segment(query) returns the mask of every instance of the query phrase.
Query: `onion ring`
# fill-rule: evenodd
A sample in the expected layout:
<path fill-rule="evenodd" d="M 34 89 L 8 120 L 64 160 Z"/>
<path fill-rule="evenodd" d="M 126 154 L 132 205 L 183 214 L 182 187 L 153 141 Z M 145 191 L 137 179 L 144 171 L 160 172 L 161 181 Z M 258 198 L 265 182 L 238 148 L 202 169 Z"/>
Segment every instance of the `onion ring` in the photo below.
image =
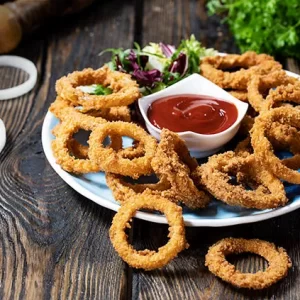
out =
<path fill-rule="evenodd" d="M 255 118 L 251 117 L 250 115 L 246 114 L 241 122 L 239 130 L 239 134 L 247 136 L 252 128 L 253 127 Z"/>
<path fill-rule="evenodd" d="M 193 171 L 197 168 L 198 164 L 196 160 L 190 156 L 189 152 L 184 142 L 179 138 L 177 134 L 165 129 L 161 130 L 161 140 L 151 163 L 153 170 L 160 178 L 165 177 L 169 182 L 172 188 L 161 192 L 162 196 L 168 199 L 172 199 L 173 202 L 182 202 L 188 207 L 193 209 L 205 207 L 209 202 L 210 198 L 203 190 L 199 190 L 190 176 Z"/>
<path fill-rule="evenodd" d="M 277 87 L 281 85 L 285 85 L 290 82 L 294 82 L 296 79 L 292 77 L 286 75 L 285 71 L 277 71 L 270 75 L 258 76 L 260 75 L 253 76 L 249 82 L 248 87 L 248 98 L 249 102 L 255 111 L 259 112 L 263 109 L 266 109 L 265 106 L 266 99 L 264 98 L 263 93 L 267 93 L 273 91 L 269 89 Z"/>
<path fill-rule="evenodd" d="M 254 151 L 255 155 L 262 165 L 263 165 L 281 179 L 285 180 L 288 182 L 296 184 L 300 184 L 300 174 L 299 172 L 288 167 L 277 157 L 274 154 L 272 145 L 270 141 L 267 136 L 268 131 L 269 132 L 273 122 L 279 122 L 280 124 L 284 124 L 300 129 L 300 111 L 296 109 L 288 107 L 281 107 L 279 108 L 275 108 L 263 114 L 256 118 L 255 123 L 252 129 L 251 134 L 251 141 Z M 295 168 L 300 167 L 300 154 L 296 154 L 293 158 L 293 160 L 296 164 Z"/>
<path fill-rule="evenodd" d="M 264 110 L 270 110 L 271 108 L 278 107 L 282 105 L 286 104 L 286 102 L 290 103 L 290 102 L 295 104 L 298 106 L 300 103 L 300 82 L 298 79 L 298 82 L 294 84 L 283 85 L 279 86 L 276 90 L 272 90 L 266 99 L 266 100 L 263 107 Z"/>
<path fill-rule="evenodd" d="M 255 161 L 255 157 L 239 150 L 241 151 L 237 155 L 234 151 L 229 151 L 209 158 L 208 162 L 197 169 L 198 178 L 201 178 L 201 182 L 205 187 L 215 198 L 233 206 L 240 206 L 248 208 L 264 209 L 273 208 L 285 205 L 288 200 L 286 196 L 283 184 L 271 173 L 262 167 Z M 241 183 L 246 182 L 248 186 L 252 186 L 253 190 L 247 190 Z M 236 175 L 237 182 L 238 184 L 231 183 L 232 179 L 231 174 Z"/>
<path fill-rule="evenodd" d="M 25 58 L 17 56 L 9 55 L 4 55 L 0 56 L 0 66 L 5 66 L 17 68 L 23 70 L 29 74 L 29 78 L 23 83 L 17 86 L 11 88 L 0 90 L 0 100 L 6 100 L 16 98 L 21 96 L 27 93 L 33 89 L 36 83 L 37 79 L 37 71 L 36 67 L 33 62 Z"/>
<path fill-rule="evenodd" d="M 248 82 L 253 74 L 267 74 L 277 70 L 279 70 L 283 67 L 271 57 L 265 54 L 258 54 L 249 51 L 241 55 L 212 56 L 203 58 L 202 62 L 200 67 L 202 75 L 216 84 L 222 88 L 227 89 L 246 90 L 247 88 Z M 235 72 L 222 71 L 233 67 L 237 67 L 246 68 Z"/>
<path fill-rule="evenodd" d="M 6 142 L 6 129 L 3 121 L 0 118 L 0 154 L 1 152 L 5 146 Z"/>
<path fill-rule="evenodd" d="M 76 139 L 73 138 L 68 141 L 68 148 L 70 152 L 75 158 L 80 159 L 88 159 L 88 146 L 83 145 L 76 140 Z"/>
<path fill-rule="evenodd" d="M 52 143 L 52 150 L 58 164 L 66 171 L 80 174 L 84 173 L 97 172 L 101 171 L 101 167 L 91 159 L 78 159 L 71 155 L 69 147 L 69 142 L 72 138 L 73 134 L 82 129 L 87 131 L 91 131 L 95 129 L 100 124 L 102 124 L 102 120 L 98 122 L 94 120 L 92 122 L 84 120 L 69 119 L 64 121 L 55 128 L 53 133 L 55 134 L 56 138 Z M 121 137 L 117 136 L 111 135 L 111 146 L 115 149 L 120 149 L 122 146 L 122 141 Z"/>
<path fill-rule="evenodd" d="M 51 105 L 49 109 L 58 119 L 63 120 L 67 118 L 72 115 L 77 118 L 77 117 L 84 118 L 85 116 L 90 117 L 97 118 L 98 120 L 103 119 L 103 124 L 106 121 L 118 121 L 131 122 L 131 116 L 129 108 L 126 106 L 108 108 L 104 108 L 99 110 L 89 110 L 84 113 L 80 107 L 76 107 L 69 101 L 67 101 L 59 97 L 54 101 Z"/>
<path fill-rule="evenodd" d="M 124 179 L 121 175 L 106 172 L 106 182 L 108 186 L 111 190 L 115 198 L 119 203 L 123 204 L 127 201 L 132 197 L 141 194 L 151 194 L 159 196 L 162 196 L 162 192 L 170 188 L 170 183 L 164 178 L 160 179 L 158 183 L 149 183 L 143 184 L 139 183 L 135 184 L 127 182 Z M 173 201 L 170 198 L 169 200 Z"/>
<path fill-rule="evenodd" d="M 152 195 L 151 196 L 141 195 L 137 197 L 135 197 L 120 207 L 113 219 L 111 227 L 109 231 L 110 238 L 114 248 L 125 262 L 133 268 L 141 268 L 147 270 L 151 270 L 165 266 L 169 261 L 176 257 L 178 253 L 188 247 L 185 237 L 185 229 L 182 214 L 182 208 L 164 198 Z M 128 242 L 127 236 L 125 232 L 125 229 L 130 227 L 129 222 L 138 209 L 144 209 L 157 210 L 165 214 L 166 217 L 169 224 L 169 240 L 167 244 L 161 247 L 156 251 L 146 249 L 138 251 L 133 248 Z"/>
<path fill-rule="evenodd" d="M 230 90 L 226 92 L 230 93 L 233 97 L 234 97 L 240 100 L 240 101 L 248 103 L 248 94 L 247 90 Z"/>
<path fill-rule="evenodd" d="M 118 121 L 104 124 L 100 127 L 94 129 L 90 136 L 89 143 L 90 146 L 89 151 L 89 157 L 96 162 L 100 167 L 104 171 L 137 178 L 142 175 L 152 174 L 152 169 L 150 163 L 155 153 L 157 145 L 156 140 L 145 132 L 145 130 L 135 124 Z M 112 148 L 105 148 L 101 145 L 107 135 L 117 135 L 122 136 L 123 134 L 143 143 L 145 150 L 145 155 L 142 157 L 138 157 L 131 160 L 125 158 L 119 153 Z"/>
<path fill-rule="evenodd" d="M 129 107 L 125 106 L 122 106 L 118 107 L 113 107 L 109 108 L 109 110 L 100 117 L 102 117 L 108 121 L 118 121 L 131 122 L 131 116 Z"/>
<path fill-rule="evenodd" d="M 240 238 L 227 238 L 221 240 L 209 248 L 205 258 L 205 264 L 208 268 L 210 272 L 219 277 L 223 280 L 239 288 L 260 289 L 266 288 L 270 286 L 286 276 L 289 268 L 291 268 L 292 264 L 289 257 L 283 248 L 278 248 L 272 243 L 257 239 L 253 239 L 249 240 Z M 226 259 L 227 255 L 236 253 L 237 254 L 243 253 L 246 252 L 255 253 L 268 261 L 269 267 L 264 271 L 259 271 L 255 273 L 243 273 L 237 270 L 234 265 L 230 264 Z"/>
<path fill-rule="evenodd" d="M 133 80 L 132 80 L 130 75 L 115 71 L 110 70 L 107 66 L 105 66 L 97 70 L 90 69 L 85 69 L 82 71 L 76 71 L 58 80 L 56 84 L 56 90 L 58 95 L 62 98 L 71 102 L 75 105 L 81 105 L 84 109 L 89 110 L 94 109 L 98 110 L 102 108 L 107 108 L 119 106 L 125 106 L 129 105 L 139 98 L 140 94 L 137 83 Z M 113 93 L 108 95 L 92 95 L 84 92 L 75 88 L 82 85 L 90 85 L 95 83 L 99 83 L 110 87 L 113 91 Z"/>

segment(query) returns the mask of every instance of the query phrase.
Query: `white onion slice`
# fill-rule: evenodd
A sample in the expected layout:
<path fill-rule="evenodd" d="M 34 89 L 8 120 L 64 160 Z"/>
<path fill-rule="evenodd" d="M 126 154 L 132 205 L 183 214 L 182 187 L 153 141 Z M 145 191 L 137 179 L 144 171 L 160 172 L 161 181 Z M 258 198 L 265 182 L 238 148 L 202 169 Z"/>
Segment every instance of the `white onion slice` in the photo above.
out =
<path fill-rule="evenodd" d="M 5 100 L 15 98 L 23 95 L 27 93 L 31 90 L 32 90 L 36 83 L 37 79 L 37 70 L 34 64 L 29 60 L 22 57 L 10 55 L 2 55 L 4 56 L 0 56 L 0 66 L 14 67 L 23 70 L 29 74 L 29 77 L 27 81 L 17 86 L 11 88 L 5 89 L 0 90 L 0 100 Z"/>
<path fill-rule="evenodd" d="M 2 120 L 0 118 L 0 154 L 3 149 L 6 143 L 6 131 L 5 126 Z"/>

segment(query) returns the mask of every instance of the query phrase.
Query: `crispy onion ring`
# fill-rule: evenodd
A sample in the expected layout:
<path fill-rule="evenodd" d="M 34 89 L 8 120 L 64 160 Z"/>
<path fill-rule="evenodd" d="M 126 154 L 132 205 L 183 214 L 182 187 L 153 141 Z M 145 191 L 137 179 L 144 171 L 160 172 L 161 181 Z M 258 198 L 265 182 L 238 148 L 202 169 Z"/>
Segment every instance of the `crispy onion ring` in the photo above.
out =
<path fill-rule="evenodd" d="M 249 102 L 256 112 L 260 112 L 262 109 L 266 110 L 265 104 L 266 100 L 263 94 L 267 94 L 272 91 L 271 89 L 279 86 L 288 84 L 289 82 L 293 82 L 297 79 L 286 75 L 285 71 L 277 71 L 270 75 L 270 74 L 262 76 L 254 75 L 250 80 L 248 86 L 248 98 Z"/>
<path fill-rule="evenodd" d="M 270 110 L 271 108 L 287 105 L 288 103 L 297 105 L 297 108 L 299 108 L 300 100 L 300 82 L 299 80 L 293 84 L 283 85 L 279 86 L 276 90 L 272 90 L 266 99 L 266 100 L 263 106 L 263 110 Z"/>
<path fill-rule="evenodd" d="M 248 82 L 253 74 L 260 74 L 262 75 L 270 73 L 277 70 L 279 70 L 283 67 L 271 57 L 265 54 L 258 54 L 249 51 L 241 55 L 212 56 L 203 58 L 202 62 L 200 67 L 202 75 L 216 84 L 222 88 L 227 89 L 246 90 L 247 88 Z M 232 72 L 223 71 L 235 67 L 241 67 L 242 69 L 238 71 Z"/>
<path fill-rule="evenodd" d="M 294 99 L 296 100 L 300 98 L 300 80 L 296 78 L 294 82 L 292 82 L 286 86 L 282 86 L 278 87 L 275 91 L 272 91 L 275 102 L 277 99 L 281 101 L 283 99 L 290 99 L 291 101 Z"/>
<path fill-rule="evenodd" d="M 267 132 L 267 137 L 273 146 L 276 150 L 283 150 L 288 148 L 295 155 L 299 153 L 300 153 L 300 132 L 297 130 L 298 129 L 287 124 L 282 124 L 278 122 L 274 122 L 271 126 L 270 130 L 271 131 Z"/>
<path fill-rule="evenodd" d="M 262 165 L 263 165 L 281 179 L 283 179 L 288 182 L 296 184 L 300 184 L 300 173 L 296 170 L 294 170 L 285 165 L 274 153 L 273 147 L 267 135 L 270 130 L 272 126 L 273 122 L 277 122 L 281 124 L 289 125 L 298 129 L 299 131 L 300 127 L 300 114 L 299 110 L 293 108 L 287 107 L 281 107 L 279 108 L 275 108 L 263 114 L 256 118 L 251 134 L 251 141 L 254 151 L 255 155 Z M 300 167 L 300 153 L 293 156 L 293 161 L 295 164 L 294 168 L 296 169 Z M 287 164 L 290 166 L 290 163 Z"/>
<path fill-rule="evenodd" d="M 137 178 L 142 175 L 152 174 L 152 169 L 150 163 L 155 153 L 157 145 L 156 140 L 145 132 L 145 130 L 138 126 L 132 123 L 117 121 L 119 122 L 113 122 L 107 123 L 94 129 L 90 136 L 89 143 L 90 146 L 89 151 L 89 157 L 99 165 L 101 169 L 105 171 L 135 178 Z M 128 136 L 140 142 L 144 145 L 145 155 L 141 157 L 133 158 L 132 160 L 125 158 L 119 153 L 112 148 L 107 148 L 103 147 L 102 142 L 109 135 Z"/>
<path fill-rule="evenodd" d="M 126 122 L 130 120 L 130 113 L 128 107 L 115 107 L 108 109 L 103 109 L 99 111 L 90 111 L 87 113 L 83 113 L 75 108 L 70 102 L 58 97 L 51 105 L 49 110 L 59 119 L 62 121 L 67 120 L 74 119 L 80 122 L 88 122 L 98 124 L 102 124 L 107 123 L 107 119 L 120 119 Z M 138 144 L 121 150 L 118 152 L 123 156 L 121 157 L 132 159 L 136 157 L 144 156 L 144 147 L 142 143 Z M 82 158 L 88 158 L 88 146 L 84 146 L 79 143 L 73 139 L 69 139 L 69 150 L 73 153 L 75 157 Z M 55 132 L 59 126 L 53 129 L 53 134 L 56 135 Z"/>
<path fill-rule="evenodd" d="M 106 182 L 109 188 L 111 189 L 115 199 L 120 203 L 123 204 L 127 201 L 132 197 L 141 194 L 154 194 L 162 197 L 162 192 L 170 188 L 170 183 L 164 178 L 160 179 L 158 183 L 145 183 L 147 184 L 137 183 L 135 184 L 127 182 L 124 180 L 123 176 L 116 174 L 106 172 Z M 167 199 L 170 200 L 172 199 Z"/>
<path fill-rule="evenodd" d="M 191 157 L 185 143 L 179 138 L 177 134 L 165 129 L 163 129 L 161 133 L 161 139 L 154 157 L 151 163 L 153 169 L 159 178 L 165 178 L 169 181 L 171 188 L 161 193 L 162 196 L 168 199 L 172 199 L 173 202 L 182 202 L 188 207 L 193 209 L 205 207 L 210 201 L 210 197 L 202 190 L 198 189 L 190 175 L 195 170 L 198 165 L 197 161 Z"/>
<path fill-rule="evenodd" d="M 88 159 L 88 146 L 83 145 L 76 140 L 76 139 L 73 138 L 68 141 L 68 148 L 70 152 L 75 158 L 82 159 Z"/>
<path fill-rule="evenodd" d="M 60 97 L 57 97 L 56 99 L 51 105 L 49 109 L 58 119 L 62 121 L 66 120 L 73 119 L 79 120 L 83 122 L 90 122 L 105 123 L 108 121 L 102 117 L 98 116 L 100 115 L 100 110 L 97 115 L 91 115 L 85 114 L 80 111 L 80 109 L 78 109 L 69 101 L 65 100 Z M 106 114 L 109 110 L 110 109 L 102 109 L 101 112 L 102 115 Z"/>
<path fill-rule="evenodd" d="M 228 92 L 234 97 L 238 99 L 243 102 L 247 102 L 248 104 L 248 94 L 247 90 L 229 90 Z"/>
<path fill-rule="evenodd" d="M 98 126 L 103 123 L 102 121 L 98 122 L 94 120 L 91 122 L 87 120 L 78 120 L 70 118 L 64 121 L 55 128 L 53 132 L 56 138 L 52 143 L 53 154 L 56 158 L 56 162 L 66 171 L 80 174 L 85 173 L 95 172 L 99 172 L 101 168 L 96 162 L 88 158 L 81 159 L 76 157 L 72 156 L 70 152 L 69 143 L 72 138 L 73 134 L 77 132 L 81 129 L 88 131 L 92 131 Z M 118 136 L 113 134 L 110 135 L 111 139 L 111 143 L 110 147 L 116 149 L 120 149 L 122 146 L 122 139 Z M 104 149 L 106 148 L 102 145 L 101 145 Z"/>
<path fill-rule="evenodd" d="M 131 118 L 130 109 L 126 106 L 120 106 L 118 107 L 105 108 L 103 109 L 99 110 L 95 110 L 83 111 L 81 110 L 79 111 L 85 115 L 96 117 L 100 117 L 108 121 L 118 121 L 131 122 Z"/>
<path fill-rule="evenodd" d="M 198 176 L 205 187 L 215 198 L 233 206 L 239 206 L 249 208 L 263 209 L 274 208 L 285 205 L 288 200 L 286 196 L 283 184 L 274 175 L 263 168 L 255 161 L 255 157 L 239 150 L 241 151 L 237 154 L 232 151 L 230 151 L 210 157 L 207 163 L 197 169 Z M 246 182 L 254 190 L 247 190 L 242 183 Z M 230 175 L 235 175 L 236 177 L 237 184 L 231 183 L 232 179 Z"/>
<path fill-rule="evenodd" d="M 144 156 L 145 154 L 145 149 L 143 143 L 141 142 L 134 141 L 133 144 L 133 146 L 122 149 L 122 157 L 126 158 L 131 159 Z"/>
<path fill-rule="evenodd" d="M 276 246 L 272 243 L 257 239 L 253 239 L 249 240 L 240 238 L 226 238 L 221 240 L 209 248 L 205 258 L 205 264 L 208 268 L 210 272 L 219 277 L 223 280 L 239 288 L 260 289 L 266 288 L 270 286 L 286 276 L 289 268 L 291 268 L 292 264 L 289 257 L 284 249 Z M 259 271 L 255 273 L 243 273 L 237 270 L 234 265 L 233 265 L 227 261 L 226 256 L 234 253 L 238 254 L 248 252 L 256 254 L 267 260 L 269 267 L 264 271 Z"/>
<path fill-rule="evenodd" d="M 59 97 L 58 96 L 54 102 L 51 105 L 49 109 L 58 119 L 63 120 L 67 118 L 72 114 L 74 117 L 78 117 L 82 118 L 87 117 L 93 117 L 98 119 L 102 118 L 104 123 L 104 121 L 118 121 L 131 122 L 131 116 L 129 108 L 126 106 L 108 108 L 104 108 L 99 110 L 91 110 L 84 112 L 80 107 L 76 107 L 69 101 L 67 101 Z"/>
<path fill-rule="evenodd" d="M 171 260 L 176 257 L 178 253 L 188 247 L 185 237 L 185 229 L 182 214 L 182 208 L 171 202 L 161 197 L 155 196 L 139 195 L 138 197 L 134 197 L 129 201 L 120 207 L 117 213 L 113 218 L 112 225 L 109 231 L 110 238 L 114 248 L 125 262 L 132 267 L 150 270 L 163 267 Z M 128 242 L 128 238 L 125 232 L 125 229 L 130 227 L 129 222 L 138 209 L 156 210 L 164 213 L 169 224 L 169 240 L 167 244 L 161 247 L 156 251 L 146 249 L 138 251 L 133 248 Z"/>
<path fill-rule="evenodd" d="M 252 128 L 253 127 L 255 118 L 251 117 L 250 115 L 246 114 L 241 122 L 239 130 L 239 134 L 246 136 L 248 136 L 250 131 Z"/>
<path fill-rule="evenodd" d="M 70 101 L 75 105 L 80 105 L 86 110 L 94 109 L 98 110 L 102 108 L 107 108 L 119 106 L 126 106 L 132 103 L 140 97 L 140 93 L 136 82 L 132 80 L 130 75 L 115 71 L 110 70 L 106 65 L 100 69 L 94 70 L 90 68 L 80 71 L 76 71 L 60 79 L 56 83 L 56 91 L 59 96 L 64 99 Z M 96 83 L 101 84 L 105 86 L 109 86 L 113 91 L 113 93 L 108 95 L 92 95 L 84 92 L 77 88 L 78 86 L 95 84 Z"/>

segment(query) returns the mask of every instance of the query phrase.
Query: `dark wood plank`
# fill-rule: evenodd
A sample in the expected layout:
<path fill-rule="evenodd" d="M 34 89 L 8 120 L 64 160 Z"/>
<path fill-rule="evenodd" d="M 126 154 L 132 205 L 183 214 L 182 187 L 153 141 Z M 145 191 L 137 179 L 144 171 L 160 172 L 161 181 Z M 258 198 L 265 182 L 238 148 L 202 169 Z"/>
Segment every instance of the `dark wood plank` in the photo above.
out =
<path fill-rule="evenodd" d="M 290 214 L 270 220 L 257 223 L 220 228 L 187 228 L 187 239 L 191 247 L 184 251 L 174 260 L 162 269 L 149 272 L 133 270 L 133 282 L 132 293 L 133 299 L 275 299 L 299 299 L 299 255 L 298 250 L 300 246 L 299 222 L 299 211 Z M 273 242 L 280 246 L 286 248 L 293 261 L 293 267 L 290 271 L 288 277 L 270 288 L 262 291 L 251 291 L 234 288 L 212 275 L 204 265 L 205 255 L 210 245 L 225 237 L 259 238 Z M 183 0 L 166 1 L 154 0 L 150 2 L 144 1 L 144 26 L 142 43 L 145 44 L 151 41 L 163 41 L 176 44 L 183 38 L 188 37 L 192 32 L 206 47 L 213 47 L 223 52 L 234 53 L 238 51 L 232 40 L 225 25 L 221 24 L 217 17 L 208 17 L 204 7 L 205 1 Z M 149 248 L 156 249 L 166 243 L 168 231 L 166 225 L 154 224 L 139 220 L 134 220 L 133 245 L 139 249 Z M 231 262 L 244 272 L 252 272 L 266 267 L 265 261 L 260 257 L 253 255 L 244 256 L 231 258 Z M 300 74 L 299 66 L 294 60 L 288 60 L 286 66 L 290 70 Z"/>
<path fill-rule="evenodd" d="M 36 63 L 39 73 L 39 80 L 34 90 L 20 99 L 0 102 L 0 116 L 5 121 L 8 132 L 8 142 L 0 158 L 0 299 L 114 299 L 127 298 L 127 268 L 112 248 L 108 235 L 108 231 L 113 213 L 82 197 L 65 184 L 50 167 L 43 153 L 41 142 L 41 126 L 49 105 L 55 98 L 54 86 L 56 79 L 76 69 L 101 66 L 107 58 L 97 56 L 100 51 L 108 47 L 131 46 L 133 41 L 134 5 L 132 1 L 125 2 L 113 0 L 107 3 L 97 2 L 91 7 L 79 15 L 58 20 L 32 37 L 21 45 L 16 54 L 27 57 Z M 5 87 L 22 80 L 21 74 L 0 69 L 0 80 Z"/>

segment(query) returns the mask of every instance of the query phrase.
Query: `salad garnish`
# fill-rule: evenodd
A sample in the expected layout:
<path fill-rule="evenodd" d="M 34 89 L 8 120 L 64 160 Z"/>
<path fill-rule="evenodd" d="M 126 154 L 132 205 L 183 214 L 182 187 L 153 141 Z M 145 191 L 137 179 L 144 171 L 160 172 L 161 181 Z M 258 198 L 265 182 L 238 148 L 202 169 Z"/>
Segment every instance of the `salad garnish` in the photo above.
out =
<path fill-rule="evenodd" d="M 194 73 L 200 73 L 200 61 L 202 57 L 216 55 L 218 52 L 211 48 L 208 49 L 202 46 L 200 42 L 196 40 L 195 36 L 191 35 L 189 39 L 183 40 L 181 42 L 177 48 L 172 45 L 162 43 L 155 43 L 151 42 L 142 49 L 139 44 L 134 43 L 134 49 L 112 48 L 106 49 L 99 54 L 110 52 L 112 53 L 111 61 L 106 64 L 113 70 L 115 70 L 130 74 L 138 83 L 142 94 L 147 95 L 163 89 L 173 84 Z"/>

